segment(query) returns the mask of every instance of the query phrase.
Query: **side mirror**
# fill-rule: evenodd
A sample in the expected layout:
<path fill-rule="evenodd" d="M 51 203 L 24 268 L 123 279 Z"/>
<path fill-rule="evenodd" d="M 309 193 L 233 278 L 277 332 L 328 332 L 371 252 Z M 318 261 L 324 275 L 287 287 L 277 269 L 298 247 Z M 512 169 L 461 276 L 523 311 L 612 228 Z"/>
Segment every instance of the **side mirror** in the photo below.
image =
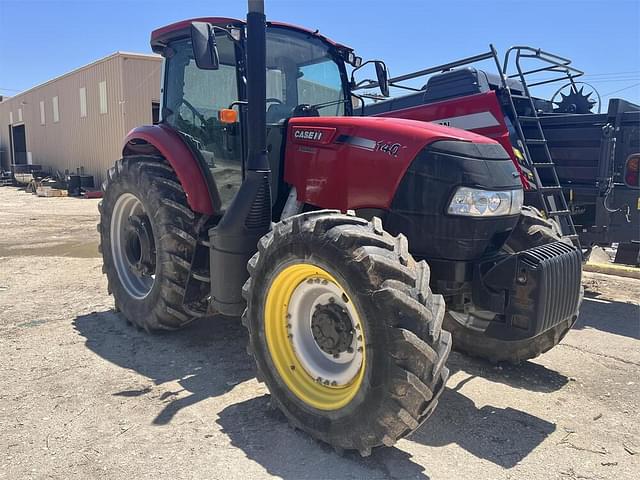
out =
<path fill-rule="evenodd" d="M 389 97 L 390 93 L 389 91 L 388 72 L 386 65 L 383 61 L 375 60 L 374 63 L 377 77 L 377 81 L 382 95 L 385 97 Z"/>
<path fill-rule="evenodd" d="M 194 57 L 197 67 L 204 70 L 217 70 L 219 67 L 219 59 L 214 31 L 212 25 L 204 22 L 192 22 L 191 27 L 191 40 Z"/>

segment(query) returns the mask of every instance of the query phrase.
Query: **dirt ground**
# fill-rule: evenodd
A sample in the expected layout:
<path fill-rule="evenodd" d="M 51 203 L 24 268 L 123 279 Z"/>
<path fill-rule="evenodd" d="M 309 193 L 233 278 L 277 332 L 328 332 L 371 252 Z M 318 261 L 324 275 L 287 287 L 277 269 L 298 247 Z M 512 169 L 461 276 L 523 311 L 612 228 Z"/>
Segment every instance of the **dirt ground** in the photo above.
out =
<path fill-rule="evenodd" d="M 237 319 L 213 318 L 200 321 L 182 332 L 151 335 L 135 330 L 113 311 L 113 299 L 108 296 L 97 250 L 97 201 L 68 198 L 37 198 L 11 187 L 0 188 L 0 478 L 212 479 L 217 478 L 355 479 L 420 478 L 443 479 L 640 479 L 640 280 L 585 273 L 586 296 L 579 321 L 560 346 L 537 359 L 518 366 L 494 366 L 453 353 L 449 363 L 453 373 L 435 414 L 419 431 L 393 448 L 377 449 L 368 459 L 349 452 L 342 457 L 298 431 L 289 429 L 280 413 L 269 410 L 267 390 L 255 380 L 253 366 L 245 352 L 246 334 Z"/>

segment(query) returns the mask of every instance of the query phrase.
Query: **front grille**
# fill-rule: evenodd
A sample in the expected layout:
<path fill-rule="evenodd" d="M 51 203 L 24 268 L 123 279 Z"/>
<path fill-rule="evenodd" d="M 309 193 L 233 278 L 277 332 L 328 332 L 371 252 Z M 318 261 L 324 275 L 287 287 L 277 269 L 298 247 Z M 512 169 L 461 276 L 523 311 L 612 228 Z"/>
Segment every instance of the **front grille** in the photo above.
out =
<path fill-rule="evenodd" d="M 560 322 L 575 314 L 579 306 L 582 263 L 581 262 L 581 252 L 573 247 L 561 242 L 556 242 L 542 246 L 533 248 L 520 253 L 519 274 L 523 271 L 532 279 L 529 289 L 530 299 L 535 306 L 534 312 L 535 322 L 534 333 L 541 333 L 556 325 Z"/>

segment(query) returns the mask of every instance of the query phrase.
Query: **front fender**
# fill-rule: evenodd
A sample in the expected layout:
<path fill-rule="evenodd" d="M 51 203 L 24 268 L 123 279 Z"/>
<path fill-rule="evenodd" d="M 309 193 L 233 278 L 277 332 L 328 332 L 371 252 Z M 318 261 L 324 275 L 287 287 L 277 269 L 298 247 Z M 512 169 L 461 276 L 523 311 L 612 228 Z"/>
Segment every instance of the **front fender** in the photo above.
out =
<path fill-rule="evenodd" d="M 188 203 L 193 211 L 211 216 L 220 210 L 220 202 L 215 185 L 211 185 L 207 178 L 206 166 L 202 165 L 178 134 L 169 127 L 161 125 L 135 127 L 129 132 L 124 141 L 123 157 L 138 149 L 141 141 L 151 146 L 168 161 L 174 170 L 186 194 Z"/>

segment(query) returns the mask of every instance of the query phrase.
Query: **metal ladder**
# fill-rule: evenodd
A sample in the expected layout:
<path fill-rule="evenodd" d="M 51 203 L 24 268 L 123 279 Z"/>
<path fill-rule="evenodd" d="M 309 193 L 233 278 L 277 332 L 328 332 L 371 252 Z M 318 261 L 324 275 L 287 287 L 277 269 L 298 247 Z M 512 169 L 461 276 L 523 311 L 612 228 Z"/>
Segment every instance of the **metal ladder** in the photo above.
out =
<path fill-rule="evenodd" d="M 500 65 L 496 51 L 492 44 L 491 48 L 500 74 L 502 86 L 506 94 L 519 141 L 519 145 L 524 161 L 525 171 L 529 170 L 534 181 L 535 191 L 538 201 L 548 218 L 556 218 L 560 226 L 562 235 L 570 239 L 576 248 L 581 249 L 578 235 L 549 149 L 540 120 L 525 77 L 530 74 L 546 71 L 565 74 L 573 84 L 573 78 L 583 73 L 569 66 L 570 60 L 541 50 L 522 46 L 511 47 L 505 55 L 504 66 Z M 527 71 L 522 70 L 521 58 L 535 58 L 551 65 Z M 522 84 L 522 94 L 516 94 L 512 92 L 507 81 L 512 78 L 517 78 Z M 510 75 L 506 74 L 511 52 L 515 52 L 515 64 L 517 73 Z M 547 80 L 536 82 L 530 86 L 552 82 Z M 523 124 L 530 126 L 527 136 Z"/>

